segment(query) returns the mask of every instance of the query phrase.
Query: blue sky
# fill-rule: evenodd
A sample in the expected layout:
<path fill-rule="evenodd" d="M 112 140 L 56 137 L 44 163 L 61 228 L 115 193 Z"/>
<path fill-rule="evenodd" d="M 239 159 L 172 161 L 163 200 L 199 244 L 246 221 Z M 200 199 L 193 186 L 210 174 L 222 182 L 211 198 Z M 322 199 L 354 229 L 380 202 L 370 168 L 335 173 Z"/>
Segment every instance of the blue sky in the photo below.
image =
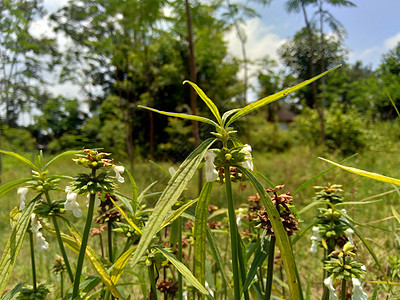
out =
<path fill-rule="evenodd" d="M 347 33 L 345 40 L 345 45 L 350 51 L 349 57 L 350 63 L 360 59 L 365 64 L 375 67 L 379 64 L 382 54 L 387 52 L 394 47 L 400 40 L 400 0 L 353 0 L 357 7 L 339 7 L 326 6 L 331 13 L 342 23 Z M 267 6 L 257 6 L 257 11 L 261 16 L 259 23 L 255 20 L 248 21 L 257 23 L 248 29 L 249 42 L 256 43 L 257 39 L 263 41 L 263 33 L 269 35 L 271 39 L 269 42 L 270 47 L 276 49 L 276 43 L 292 37 L 297 30 L 304 26 L 304 20 L 302 14 L 288 14 L 285 10 L 284 6 L 285 0 L 272 0 L 271 4 Z M 249 44 L 250 49 L 258 46 Z M 252 36 L 257 36 L 256 40 L 252 41 Z M 310 11 L 309 16 L 313 15 Z"/>

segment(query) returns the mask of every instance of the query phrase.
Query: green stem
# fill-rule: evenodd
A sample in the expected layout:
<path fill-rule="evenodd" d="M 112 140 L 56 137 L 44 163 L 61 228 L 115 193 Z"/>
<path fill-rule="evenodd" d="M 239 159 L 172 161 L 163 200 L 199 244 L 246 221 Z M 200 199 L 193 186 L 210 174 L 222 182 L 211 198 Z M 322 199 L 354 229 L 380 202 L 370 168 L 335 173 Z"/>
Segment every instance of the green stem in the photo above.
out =
<path fill-rule="evenodd" d="M 180 216 L 177 220 L 178 224 L 178 259 L 181 263 L 182 261 L 182 219 Z M 182 275 L 179 271 L 178 274 L 178 300 L 182 300 L 183 298 L 183 282 Z"/>
<path fill-rule="evenodd" d="M 62 271 L 60 273 L 60 293 L 62 299 L 64 296 L 64 275 Z"/>
<path fill-rule="evenodd" d="M 68 256 L 67 256 L 63 241 L 62 242 L 61 234 L 56 217 L 57 216 L 53 215 L 51 217 L 56 234 L 57 239 L 60 250 L 69 276 L 71 282 L 75 281 L 74 280 L 73 277 L 73 273 L 69 263 Z M 51 204 L 51 200 L 48 191 L 46 191 L 45 194 L 46 199 L 49 204 Z"/>
<path fill-rule="evenodd" d="M 341 294 L 341 300 L 346 300 L 346 280 L 344 279 L 342 279 Z"/>
<path fill-rule="evenodd" d="M 31 261 L 32 269 L 32 273 L 33 287 L 35 293 L 37 290 L 36 270 L 35 263 L 35 253 L 34 248 L 33 233 L 31 229 L 29 229 L 30 247 Z"/>
<path fill-rule="evenodd" d="M 228 203 L 228 207 L 229 223 L 231 243 L 232 263 L 233 274 L 234 292 L 235 300 L 241 300 L 240 285 L 240 277 L 238 261 L 238 246 L 237 233 L 236 218 L 232 194 L 232 189 L 230 177 L 230 167 L 227 163 L 224 167 L 225 175 L 225 180 L 226 192 Z"/>
<path fill-rule="evenodd" d="M 79 289 L 80 279 L 82 271 L 85 254 L 91 225 L 93 216 L 95 199 L 96 194 L 90 194 L 89 205 L 87 217 L 83 235 L 80 249 L 78 259 L 75 277 L 74 285 L 73 290 L 73 294 L 72 299 L 75 299 L 79 294 Z M 96 171 L 92 170 L 92 174 Z"/>
<path fill-rule="evenodd" d="M 108 240 L 108 252 L 109 260 L 112 264 L 113 260 L 113 251 L 112 234 L 112 222 L 110 221 L 109 220 L 107 228 Z"/>
<path fill-rule="evenodd" d="M 268 255 L 267 278 L 266 277 L 265 299 L 268 300 L 271 298 L 272 287 L 273 275 L 274 259 L 275 243 L 276 239 L 275 236 L 271 236 L 270 242 Z"/>
<path fill-rule="evenodd" d="M 245 265 L 243 257 L 242 249 L 241 244 L 242 246 L 242 241 L 239 233 L 237 230 L 238 248 L 238 259 L 240 271 L 241 279 L 241 286 L 242 286 L 247 276 L 246 277 L 246 272 Z M 248 289 L 245 293 L 244 291 L 244 296 L 245 300 L 249 300 L 249 298 Z"/>

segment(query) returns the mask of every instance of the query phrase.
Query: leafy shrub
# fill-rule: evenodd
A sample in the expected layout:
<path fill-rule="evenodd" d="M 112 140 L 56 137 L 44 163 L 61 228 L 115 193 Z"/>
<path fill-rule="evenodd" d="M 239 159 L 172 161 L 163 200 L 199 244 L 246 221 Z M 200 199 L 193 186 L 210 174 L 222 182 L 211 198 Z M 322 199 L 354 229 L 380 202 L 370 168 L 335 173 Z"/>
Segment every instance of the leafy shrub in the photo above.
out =
<path fill-rule="evenodd" d="M 369 130 L 366 128 L 367 122 L 353 107 L 339 104 L 335 104 L 326 110 L 324 115 L 325 123 L 325 132 L 326 146 L 331 150 L 338 150 L 343 154 L 347 154 L 354 153 L 359 151 L 368 145 L 368 140 Z M 293 125 L 292 124 L 293 133 L 299 143 L 307 143 L 313 145 L 319 145 L 321 141 L 320 120 L 317 111 L 308 108 L 304 108 L 301 114 L 297 116 Z"/>

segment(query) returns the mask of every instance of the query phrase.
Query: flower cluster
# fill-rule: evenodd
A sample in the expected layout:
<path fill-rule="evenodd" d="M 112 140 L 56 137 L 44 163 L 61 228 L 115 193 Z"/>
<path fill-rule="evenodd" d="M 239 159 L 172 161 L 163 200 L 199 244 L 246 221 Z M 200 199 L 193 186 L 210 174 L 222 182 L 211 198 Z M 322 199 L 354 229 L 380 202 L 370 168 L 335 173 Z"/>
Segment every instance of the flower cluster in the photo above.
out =
<path fill-rule="evenodd" d="M 252 149 L 251 146 L 246 144 L 242 146 L 229 149 L 224 148 L 220 150 L 216 149 L 208 150 L 204 156 L 205 162 L 205 167 L 204 165 L 206 181 L 211 182 L 215 181 L 220 178 L 223 178 L 224 174 L 224 166 L 227 164 L 231 166 L 230 169 L 232 179 L 236 179 L 241 177 L 241 174 L 238 173 L 235 166 L 241 166 L 252 171 L 253 171 L 253 159 L 251 153 Z"/>
<path fill-rule="evenodd" d="M 286 194 L 278 194 L 277 192 L 282 189 L 285 185 L 280 185 L 272 189 L 268 189 L 267 192 L 273 193 L 271 199 L 280 215 L 283 226 L 288 235 L 290 236 L 295 234 L 295 231 L 299 230 L 298 226 L 298 222 L 294 216 L 291 211 L 290 206 L 293 201 L 293 198 L 288 191 Z M 258 214 L 259 216 L 259 223 L 263 228 L 267 230 L 267 235 L 275 236 L 274 235 L 273 229 L 268 215 L 265 209 L 261 209 Z"/>

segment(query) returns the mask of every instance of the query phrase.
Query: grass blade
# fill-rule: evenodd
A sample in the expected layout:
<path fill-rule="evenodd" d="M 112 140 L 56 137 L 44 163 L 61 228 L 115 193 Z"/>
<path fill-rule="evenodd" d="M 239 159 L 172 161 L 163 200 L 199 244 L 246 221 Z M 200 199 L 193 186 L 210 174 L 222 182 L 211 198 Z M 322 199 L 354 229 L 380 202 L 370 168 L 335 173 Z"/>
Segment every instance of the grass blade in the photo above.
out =
<path fill-rule="evenodd" d="M 227 127 L 228 126 L 238 119 L 259 108 L 265 105 L 275 101 L 297 90 L 302 88 L 307 85 L 331 72 L 339 67 L 339 65 L 323 73 L 301 83 L 295 86 L 279 92 L 275 94 L 271 95 L 267 97 L 251 103 L 241 109 L 233 115 L 227 123 Z"/>

